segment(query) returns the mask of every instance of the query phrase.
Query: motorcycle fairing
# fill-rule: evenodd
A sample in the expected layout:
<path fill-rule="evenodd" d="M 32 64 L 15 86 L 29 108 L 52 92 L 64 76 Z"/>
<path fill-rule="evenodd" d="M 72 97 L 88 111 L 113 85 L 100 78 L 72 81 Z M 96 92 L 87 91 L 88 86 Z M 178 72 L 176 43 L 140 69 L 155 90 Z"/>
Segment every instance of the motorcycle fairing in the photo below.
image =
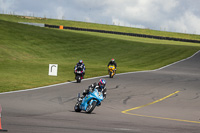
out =
<path fill-rule="evenodd" d="M 95 88 L 93 92 L 89 92 L 89 95 L 88 95 L 84 97 L 80 106 L 81 109 L 85 111 L 86 111 L 86 110 L 88 106 L 89 104 L 90 106 L 93 102 L 94 101 L 98 102 L 97 103 L 97 107 L 99 105 L 104 98 L 103 97 L 102 93 L 99 94 L 98 90 L 96 89 Z"/>

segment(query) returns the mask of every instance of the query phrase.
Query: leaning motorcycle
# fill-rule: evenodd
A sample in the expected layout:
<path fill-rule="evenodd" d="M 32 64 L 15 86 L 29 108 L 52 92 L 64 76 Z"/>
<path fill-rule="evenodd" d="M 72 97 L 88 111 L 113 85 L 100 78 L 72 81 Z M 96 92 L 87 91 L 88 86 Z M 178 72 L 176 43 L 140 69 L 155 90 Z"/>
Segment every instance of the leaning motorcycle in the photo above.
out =
<path fill-rule="evenodd" d="M 112 79 L 115 74 L 115 66 L 114 65 L 110 65 L 109 67 L 108 65 L 108 71 L 110 79 L 111 77 Z"/>
<path fill-rule="evenodd" d="M 78 69 L 76 70 L 75 71 L 75 78 L 78 84 L 79 83 L 80 83 L 83 78 L 83 70 L 82 69 Z"/>
<path fill-rule="evenodd" d="M 101 91 L 99 91 L 95 88 L 93 92 L 90 91 L 88 95 L 85 96 L 82 100 L 83 101 L 78 100 L 80 99 L 80 92 L 78 95 L 77 102 L 74 107 L 74 110 L 77 112 L 81 112 L 82 110 L 86 112 L 87 113 L 91 113 L 95 108 L 97 106 L 101 105 L 101 101 L 104 99 L 103 95 Z"/>

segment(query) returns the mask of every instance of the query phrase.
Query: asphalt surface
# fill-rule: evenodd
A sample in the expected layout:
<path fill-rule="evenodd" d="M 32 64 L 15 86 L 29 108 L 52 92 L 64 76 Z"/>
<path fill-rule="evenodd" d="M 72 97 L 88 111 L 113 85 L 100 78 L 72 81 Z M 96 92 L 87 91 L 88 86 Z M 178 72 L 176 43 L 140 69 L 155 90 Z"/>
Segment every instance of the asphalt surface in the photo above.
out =
<path fill-rule="evenodd" d="M 117 75 L 112 79 L 108 78 L 108 76 L 104 77 L 107 81 L 107 98 L 103 101 L 101 106 L 95 108 L 91 115 L 83 112 L 79 113 L 74 112 L 74 106 L 76 102 L 77 93 L 81 92 L 91 84 L 98 81 L 100 78 L 85 80 L 80 83 L 65 83 L 60 85 L 22 92 L 18 92 L 5 94 L 0 94 L 0 103 L 3 109 L 2 116 L 2 125 L 3 129 L 7 129 L 9 133 L 64 133 L 68 132 L 73 133 L 110 133 L 114 132 L 125 133 L 190 133 L 200 133 L 200 53 L 198 53 L 190 58 L 167 67 L 160 70 L 145 72 L 133 73 Z"/>

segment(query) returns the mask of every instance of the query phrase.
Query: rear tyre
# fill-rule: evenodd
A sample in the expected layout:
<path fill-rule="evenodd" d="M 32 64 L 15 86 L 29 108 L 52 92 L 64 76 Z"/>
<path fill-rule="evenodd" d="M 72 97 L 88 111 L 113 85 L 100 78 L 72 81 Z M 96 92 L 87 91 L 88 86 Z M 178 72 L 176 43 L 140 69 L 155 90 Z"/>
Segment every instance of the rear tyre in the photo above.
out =
<path fill-rule="evenodd" d="M 91 105 L 88 105 L 87 109 L 86 107 L 86 113 L 90 113 L 95 109 L 97 102 L 95 101 L 93 101 Z"/>

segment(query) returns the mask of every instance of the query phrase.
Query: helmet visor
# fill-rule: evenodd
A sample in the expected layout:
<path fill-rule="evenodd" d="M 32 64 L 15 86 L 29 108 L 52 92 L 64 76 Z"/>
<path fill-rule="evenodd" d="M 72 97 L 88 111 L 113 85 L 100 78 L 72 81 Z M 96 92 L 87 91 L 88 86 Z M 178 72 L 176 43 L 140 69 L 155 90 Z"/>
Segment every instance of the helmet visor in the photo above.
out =
<path fill-rule="evenodd" d="M 100 88 L 104 88 L 105 86 L 105 84 L 100 82 L 99 84 Z"/>

